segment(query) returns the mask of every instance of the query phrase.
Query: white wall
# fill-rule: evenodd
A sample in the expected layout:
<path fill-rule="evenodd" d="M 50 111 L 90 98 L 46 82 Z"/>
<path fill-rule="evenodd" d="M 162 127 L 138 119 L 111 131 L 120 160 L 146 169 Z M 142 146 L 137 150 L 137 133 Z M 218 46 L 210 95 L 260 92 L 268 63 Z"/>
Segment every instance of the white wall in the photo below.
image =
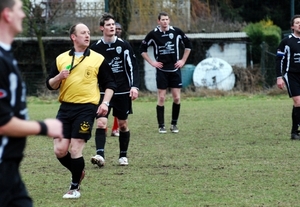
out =
<path fill-rule="evenodd" d="M 247 56 L 246 43 L 225 43 L 222 45 L 216 43 L 212 45 L 206 53 L 207 58 L 211 57 L 218 58 L 225 60 L 227 62 L 232 66 L 237 66 L 246 68 L 247 66 Z"/>
<path fill-rule="evenodd" d="M 211 46 L 206 53 L 207 58 L 211 57 L 215 58 L 219 58 L 225 61 L 231 66 L 236 66 L 246 68 L 247 66 L 247 56 L 246 43 L 225 43 L 223 46 L 216 43 Z M 155 79 L 156 69 L 151 66 L 148 62 L 144 60 L 145 68 L 144 66 L 145 74 L 145 84 L 146 88 L 150 91 L 156 91 L 156 83 Z M 153 49 L 154 48 L 150 47 L 148 49 L 148 53 L 151 58 L 154 59 L 153 54 Z"/>

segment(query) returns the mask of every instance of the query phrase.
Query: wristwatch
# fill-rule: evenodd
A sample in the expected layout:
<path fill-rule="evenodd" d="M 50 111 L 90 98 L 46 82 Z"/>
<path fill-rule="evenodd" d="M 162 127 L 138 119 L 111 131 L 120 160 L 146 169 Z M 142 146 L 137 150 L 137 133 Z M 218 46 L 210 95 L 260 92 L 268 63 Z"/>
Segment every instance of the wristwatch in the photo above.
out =
<path fill-rule="evenodd" d="M 101 103 L 104 104 L 108 107 L 109 107 L 109 102 L 105 101 Z"/>

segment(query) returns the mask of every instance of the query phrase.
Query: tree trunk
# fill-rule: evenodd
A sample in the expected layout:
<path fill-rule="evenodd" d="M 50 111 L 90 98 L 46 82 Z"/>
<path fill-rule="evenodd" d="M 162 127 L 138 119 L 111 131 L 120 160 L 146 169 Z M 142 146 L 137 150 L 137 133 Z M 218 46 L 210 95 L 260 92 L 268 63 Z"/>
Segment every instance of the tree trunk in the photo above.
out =
<path fill-rule="evenodd" d="M 42 40 L 42 36 L 38 35 L 37 36 L 38 44 L 40 52 L 41 59 L 41 63 L 43 75 L 44 78 L 46 78 L 47 74 L 46 62 L 45 57 L 44 45 Z"/>

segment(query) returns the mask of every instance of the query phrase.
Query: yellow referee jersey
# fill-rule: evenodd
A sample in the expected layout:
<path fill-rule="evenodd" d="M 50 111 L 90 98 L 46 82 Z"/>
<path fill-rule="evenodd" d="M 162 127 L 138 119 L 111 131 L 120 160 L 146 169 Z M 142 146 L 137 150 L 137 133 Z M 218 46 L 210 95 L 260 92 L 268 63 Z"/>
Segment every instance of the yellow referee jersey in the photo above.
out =
<path fill-rule="evenodd" d="M 86 51 L 84 55 L 80 57 L 70 55 L 71 49 L 59 55 L 56 59 L 56 65 L 59 72 L 64 69 L 71 64 L 73 58 L 73 67 L 76 66 L 74 69 L 72 69 L 69 76 L 61 82 L 60 89 L 60 94 L 58 98 L 60 102 L 77 103 L 81 104 L 86 103 L 98 104 L 100 99 L 100 92 L 98 84 L 98 77 L 99 68 L 104 60 L 103 56 L 91 50 Z"/>

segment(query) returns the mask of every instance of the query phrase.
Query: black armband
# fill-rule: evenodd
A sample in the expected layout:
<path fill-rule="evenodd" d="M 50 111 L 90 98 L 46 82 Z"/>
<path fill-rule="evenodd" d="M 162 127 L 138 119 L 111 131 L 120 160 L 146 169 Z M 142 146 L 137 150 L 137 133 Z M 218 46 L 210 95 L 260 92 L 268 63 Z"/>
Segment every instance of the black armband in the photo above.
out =
<path fill-rule="evenodd" d="M 38 122 L 41 128 L 40 132 L 37 134 L 42 135 L 47 135 L 48 131 L 48 127 L 47 126 L 43 121 L 40 121 Z"/>

